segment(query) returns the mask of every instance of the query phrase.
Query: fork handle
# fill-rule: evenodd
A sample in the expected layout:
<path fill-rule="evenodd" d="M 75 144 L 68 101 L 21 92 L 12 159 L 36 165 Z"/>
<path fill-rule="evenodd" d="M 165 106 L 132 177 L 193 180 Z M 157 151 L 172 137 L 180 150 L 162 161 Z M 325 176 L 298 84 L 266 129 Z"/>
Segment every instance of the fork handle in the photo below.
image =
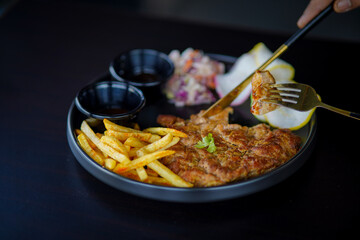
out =
<path fill-rule="evenodd" d="M 343 115 L 349 117 L 359 120 L 360 120 L 360 114 L 358 113 L 352 112 L 337 108 L 321 102 L 319 105 L 319 107 L 322 107 L 329 110 Z"/>

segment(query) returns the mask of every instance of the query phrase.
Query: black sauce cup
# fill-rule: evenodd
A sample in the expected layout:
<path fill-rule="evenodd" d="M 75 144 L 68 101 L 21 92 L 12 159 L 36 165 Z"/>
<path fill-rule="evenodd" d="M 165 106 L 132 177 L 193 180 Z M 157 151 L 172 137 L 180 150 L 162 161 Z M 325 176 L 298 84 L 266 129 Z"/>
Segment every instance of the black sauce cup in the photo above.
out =
<path fill-rule="evenodd" d="M 79 91 L 75 99 L 75 104 L 79 111 L 91 119 L 102 120 L 106 118 L 119 124 L 128 125 L 134 120 L 139 112 L 145 105 L 145 98 L 141 90 L 125 82 L 113 81 L 96 81 L 89 84 Z"/>
<path fill-rule="evenodd" d="M 117 56 L 110 64 L 109 70 L 112 77 L 121 82 L 127 82 L 134 86 L 135 86 L 142 90 L 148 102 L 151 102 L 159 98 L 163 85 L 174 73 L 174 64 L 166 54 L 152 49 L 133 49 Z"/>

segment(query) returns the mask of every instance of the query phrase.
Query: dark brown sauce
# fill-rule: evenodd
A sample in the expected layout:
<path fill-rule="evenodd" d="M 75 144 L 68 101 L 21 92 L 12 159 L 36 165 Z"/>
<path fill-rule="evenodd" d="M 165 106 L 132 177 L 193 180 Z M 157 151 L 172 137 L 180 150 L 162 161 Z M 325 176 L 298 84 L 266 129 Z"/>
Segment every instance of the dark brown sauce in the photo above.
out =
<path fill-rule="evenodd" d="M 141 74 L 134 75 L 129 78 L 129 80 L 134 81 L 132 82 L 147 83 L 154 82 L 158 80 L 158 79 L 157 75 L 148 73 L 139 73 Z"/>
<path fill-rule="evenodd" d="M 111 108 L 109 109 L 99 109 L 95 111 L 98 114 L 108 115 L 123 114 L 129 112 L 127 109 L 119 108 Z"/>

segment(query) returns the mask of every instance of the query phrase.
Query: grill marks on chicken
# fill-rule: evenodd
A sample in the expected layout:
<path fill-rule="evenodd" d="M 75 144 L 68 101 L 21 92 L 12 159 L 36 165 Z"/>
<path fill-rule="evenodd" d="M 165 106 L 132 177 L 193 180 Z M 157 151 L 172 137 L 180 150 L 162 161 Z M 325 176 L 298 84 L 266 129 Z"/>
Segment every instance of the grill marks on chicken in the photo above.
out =
<path fill-rule="evenodd" d="M 253 127 L 249 127 L 228 123 L 228 115 L 233 112 L 231 108 L 227 108 L 221 112 L 209 118 L 205 118 L 201 117 L 202 112 L 196 115 L 192 115 L 189 121 L 170 115 L 160 115 L 158 118 L 158 123 L 163 126 L 177 129 L 186 133 L 188 137 L 183 139 L 176 145 L 170 149 L 177 151 L 175 154 L 164 158 L 162 162 L 174 172 L 186 180 L 198 187 L 205 187 L 221 185 L 231 182 L 258 176 L 285 163 L 299 151 L 301 143 L 301 139 L 289 130 L 285 129 L 279 129 L 271 130 L 266 124 L 259 124 Z M 206 149 L 199 149 L 193 146 L 204 137 L 208 135 L 208 133 L 212 133 L 217 150 L 213 153 L 209 153 Z"/>

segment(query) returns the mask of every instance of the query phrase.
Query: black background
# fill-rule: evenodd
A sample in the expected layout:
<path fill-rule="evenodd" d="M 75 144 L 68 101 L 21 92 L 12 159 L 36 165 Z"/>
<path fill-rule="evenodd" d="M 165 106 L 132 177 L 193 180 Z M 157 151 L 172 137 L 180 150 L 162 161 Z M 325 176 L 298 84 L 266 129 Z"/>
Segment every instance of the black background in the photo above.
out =
<path fill-rule="evenodd" d="M 102 239 L 109 238 L 132 239 L 226 239 L 231 237 L 257 239 L 331 239 L 349 237 L 356 233 L 356 221 L 359 217 L 359 133 L 359 121 L 321 109 L 317 109 L 318 127 L 315 150 L 302 168 L 284 182 L 261 192 L 245 197 L 216 203 L 184 204 L 154 201 L 130 195 L 114 189 L 97 180 L 79 165 L 70 151 L 66 137 L 66 118 L 68 109 L 77 91 L 90 81 L 107 71 L 110 62 L 118 53 L 131 48 L 152 48 L 168 53 L 171 49 L 199 48 L 207 52 L 218 53 L 238 57 L 262 40 L 273 51 L 286 40 L 288 36 L 164 19 L 135 14 L 109 7 L 57 1 L 21 1 L 0 20 L 0 160 L 0 239 L 65 239 Z M 312 85 L 326 103 L 342 108 L 360 112 L 357 88 L 360 47 L 358 43 L 347 43 L 321 39 L 303 39 L 286 52 L 282 58 L 292 64 L 296 69 L 295 80 Z"/>

